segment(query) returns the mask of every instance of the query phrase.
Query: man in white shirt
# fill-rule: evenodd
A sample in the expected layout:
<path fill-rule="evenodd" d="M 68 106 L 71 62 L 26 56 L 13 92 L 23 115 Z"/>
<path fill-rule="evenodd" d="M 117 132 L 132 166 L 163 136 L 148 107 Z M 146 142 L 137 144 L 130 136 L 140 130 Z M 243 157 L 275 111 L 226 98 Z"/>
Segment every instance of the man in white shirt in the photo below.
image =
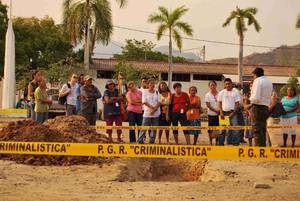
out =
<path fill-rule="evenodd" d="M 261 68 L 256 68 L 253 72 L 254 81 L 252 87 L 251 92 L 250 101 L 252 105 L 253 120 L 253 124 L 255 144 L 256 146 L 260 146 L 265 147 L 266 145 L 266 131 L 267 119 L 269 116 L 269 111 L 268 107 L 270 104 L 273 87 L 272 82 L 264 76 L 264 70 Z"/>
<path fill-rule="evenodd" d="M 233 126 L 237 126 L 238 124 L 238 118 L 236 112 L 238 110 L 240 101 L 240 95 L 237 91 L 233 90 L 232 82 L 230 78 L 226 78 L 224 81 L 225 87 L 226 88 L 219 92 L 217 100 L 218 100 L 220 110 L 220 114 L 221 118 L 224 118 L 224 116 L 229 116 L 230 120 L 230 125 Z M 235 130 L 230 130 L 229 133 L 227 140 L 227 144 L 230 144 L 238 146 L 240 143 L 240 135 L 239 131 Z M 223 130 L 221 135 L 219 136 L 218 140 L 219 145 L 224 145 L 226 130 Z"/>
<path fill-rule="evenodd" d="M 78 76 L 76 74 L 72 74 L 71 78 L 70 76 L 70 80 L 68 83 L 64 84 L 59 93 L 59 97 L 63 97 L 67 96 L 66 105 L 66 115 L 68 116 L 72 115 L 76 115 L 77 114 L 76 107 L 77 97 L 76 92 Z"/>

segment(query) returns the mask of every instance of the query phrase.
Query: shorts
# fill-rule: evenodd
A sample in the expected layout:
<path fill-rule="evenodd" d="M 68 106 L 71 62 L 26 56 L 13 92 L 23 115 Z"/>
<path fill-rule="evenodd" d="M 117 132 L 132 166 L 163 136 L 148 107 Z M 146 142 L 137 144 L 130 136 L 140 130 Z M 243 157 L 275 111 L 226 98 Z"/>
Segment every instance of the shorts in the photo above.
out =
<path fill-rule="evenodd" d="M 216 114 L 216 116 L 212 116 L 208 115 L 208 126 L 219 126 L 219 118 Z M 212 130 L 208 130 L 208 133 L 213 133 Z"/>
<path fill-rule="evenodd" d="M 160 115 L 159 120 L 159 126 L 170 126 L 171 124 L 171 122 L 166 120 L 165 115 Z"/>
<path fill-rule="evenodd" d="M 189 124 L 189 126 L 201 126 L 201 122 L 198 118 L 197 120 L 188 120 Z M 201 134 L 201 130 L 188 130 L 188 134 L 193 135 L 197 135 Z"/>
<path fill-rule="evenodd" d="M 280 118 L 280 124 L 283 125 L 297 125 L 297 116 L 289 118 Z M 295 135 L 296 135 L 296 129 L 294 128 L 283 128 L 282 131 L 284 134 Z"/>

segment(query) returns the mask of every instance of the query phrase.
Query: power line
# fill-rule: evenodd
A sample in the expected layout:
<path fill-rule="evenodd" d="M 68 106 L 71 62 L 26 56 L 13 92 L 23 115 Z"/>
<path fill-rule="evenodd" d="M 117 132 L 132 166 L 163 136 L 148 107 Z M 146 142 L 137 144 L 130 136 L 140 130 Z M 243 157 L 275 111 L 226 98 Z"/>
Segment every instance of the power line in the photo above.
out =
<path fill-rule="evenodd" d="M 239 46 L 239 44 L 237 43 L 221 41 L 213 40 L 209 40 L 196 38 L 182 37 L 182 39 L 194 41 L 211 43 L 227 45 Z M 243 46 L 259 48 L 271 49 L 280 48 L 278 49 L 296 50 L 300 50 L 300 48 L 294 48 L 278 47 L 262 45 L 246 44 L 243 45 Z M 149 34 L 154 35 L 156 35 L 156 33 L 154 32 L 137 29 L 114 25 L 115 28 L 117 28 L 132 31 Z M 187 51 L 191 50 L 198 49 L 200 48 L 198 47 L 189 49 L 181 50 L 183 51 Z M 161 35 L 164 36 L 168 36 L 170 35 L 164 34 Z"/>

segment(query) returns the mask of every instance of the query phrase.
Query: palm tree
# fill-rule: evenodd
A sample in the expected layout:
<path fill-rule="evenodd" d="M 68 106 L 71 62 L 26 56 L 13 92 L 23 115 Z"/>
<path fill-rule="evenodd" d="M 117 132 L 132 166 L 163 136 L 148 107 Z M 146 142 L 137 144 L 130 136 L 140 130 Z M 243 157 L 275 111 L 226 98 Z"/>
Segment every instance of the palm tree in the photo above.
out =
<path fill-rule="evenodd" d="M 63 3 L 63 24 L 73 43 L 75 46 L 79 42 L 84 41 L 84 59 L 85 67 L 89 69 L 89 60 L 90 46 L 93 51 L 96 41 L 100 42 L 103 44 L 107 44 L 110 40 L 112 33 L 113 28 L 112 21 L 111 6 L 109 0 L 64 0 Z M 120 4 L 120 8 L 125 6 L 127 0 L 115 0 Z"/>
<path fill-rule="evenodd" d="M 296 24 L 296 28 L 299 28 L 300 30 L 300 15 L 299 13 Z"/>
<path fill-rule="evenodd" d="M 230 15 L 226 20 L 222 27 L 224 27 L 228 26 L 230 24 L 231 20 L 236 19 L 236 27 L 237 33 L 239 37 L 239 49 L 238 68 L 239 83 L 243 84 L 242 80 L 243 76 L 243 50 L 244 34 L 247 30 L 247 29 L 245 21 L 247 18 L 248 22 L 247 25 L 249 26 L 254 25 L 256 31 L 259 32 L 261 28 L 261 27 L 258 22 L 255 18 L 254 16 L 257 12 L 257 8 L 252 7 L 244 9 L 240 9 L 239 7 L 236 7 L 236 10 L 232 11 Z"/>
<path fill-rule="evenodd" d="M 192 27 L 188 23 L 181 21 L 180 22 L 180 18 L 189 10 L 184 6 L 181 6 L 172 11 L 168 11 L 168 9 L 164 7 L 160 7 L 158 8 L 159 12 L 151 14 L 148 19 L 148 22 L 153 23 L 159 23 L 158 29 L 156 34 L 157 36 L 157 40 L 160 40 L 164 32 L 168 31 L 169 41 L 169 55 L 168 60 L 169 64 L 168 77 L 168 83 L 169 87 L 171 86 L 172 76 L 172 39 L 175 41 L 178 48 L 181 52 L 182 46 L 182 37 L 180 33 L 181 32 L 189 36 L 193 36 L 193 31 Z"/>

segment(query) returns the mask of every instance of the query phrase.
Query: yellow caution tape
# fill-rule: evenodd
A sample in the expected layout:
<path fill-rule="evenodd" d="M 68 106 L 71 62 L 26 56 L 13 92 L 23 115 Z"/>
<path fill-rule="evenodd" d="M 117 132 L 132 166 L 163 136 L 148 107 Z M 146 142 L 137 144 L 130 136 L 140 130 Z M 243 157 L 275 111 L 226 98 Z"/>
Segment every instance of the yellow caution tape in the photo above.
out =
<path fill-rule="evenodd" d="M 129 130 L 245 130 L 250 130 L 254 128 L 251 126 L 92 126 L 92 128 L 94 128 L 98 130 L 112 129 Z M 273 129 L 292 128 L 300 128 L 300 125 L 274 125 L 266 127 L 269 129 Z"/>
<path fill-rule="evenodd" d="M 152 145 L 130 144 L 103 144 L 81 143 L 65 143 L 43 142 L 0 142 L 0 154 L 21 154 L 44 155 L 54 155 L 77 156 L 115 157 L 134 157 L 157 158 L 183 158 L 206 159 L 237 160 L 265 160 L 288 161 L 300 161 L 300 148 L 275 148 L 269 147 L 265 148 L 257 147 L 235 147 L 213 146 L 202 146 L 180 145 Z"/>
<path fill-rule="evenodd" d="M 22 115 L 27 115 L 28 112 L 27 109 L 0 109 L 0 115 L 11 115 L 15 114 Z"/>

